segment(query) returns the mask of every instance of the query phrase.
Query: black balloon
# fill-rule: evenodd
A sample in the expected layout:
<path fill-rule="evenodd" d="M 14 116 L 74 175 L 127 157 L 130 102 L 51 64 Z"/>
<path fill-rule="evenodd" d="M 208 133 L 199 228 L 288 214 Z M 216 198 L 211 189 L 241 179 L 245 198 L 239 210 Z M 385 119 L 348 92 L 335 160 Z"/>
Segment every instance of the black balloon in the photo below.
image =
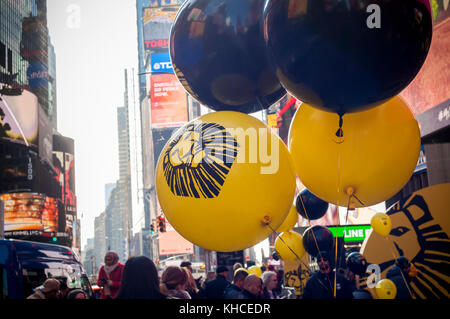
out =
<path fill-rule="evenodd" d="M 354 273 L 355 274 L 360 276 L 366 273 L 367 268 L 368 264 L 365 258 L 361 253 L 357 252 L 351 252 L 347 257 L 346 262 L 348 269 Z"/>
<path fill-rule="evenodd" d="M 264 12 L 265 39 L 270 57 L 280 81 L 287 90 L 301 101 L 326 111 L 341 114 L 362 111 L 378 105 L 398 94 L 414 79 L 424 62 L 428 53 L 432 36 L 432 21 L 430 11 L 423 0 L 385 0 L 381 1 L 365 0 L 342 1 L 338 0 L 267 0 Z"/>
<path fill-rule="evenodd" d="M 324 251 L 329 252 L 332 250 L 334 243 L 334 238 L 330 230 L 326 227 L 318 225 L 307 228 L 303 235 L 303 244 L 306 251 L 310 255 L 314 257 L 318 255 L 319 251 Z"/>
<path fill-rule="evenodd" d="M 190 95 L 203 104 L 216 111 L 227 110 L 251 113 L 265 109 L 283 97 L 286 93 L 270 66 L 262 32 L 262 17 L 264 0 L 187 0 L 180 9 L 172 27 L 170 37 L 170 51 L 171 59 L 176 75 Z"/>
<path fill-rule="evenodd" d="M 301 216 L 307 219 L 311 220 L 315 220 L 320 218 L 324 216 L 327 211 L 329 206 L 328 202 L 324 201 L 313 194 L 307 189 L 304 190 L 298 194 L 295 203 L 297 211 Z M 304 212 L 306 208 L 306 213 Z"/>

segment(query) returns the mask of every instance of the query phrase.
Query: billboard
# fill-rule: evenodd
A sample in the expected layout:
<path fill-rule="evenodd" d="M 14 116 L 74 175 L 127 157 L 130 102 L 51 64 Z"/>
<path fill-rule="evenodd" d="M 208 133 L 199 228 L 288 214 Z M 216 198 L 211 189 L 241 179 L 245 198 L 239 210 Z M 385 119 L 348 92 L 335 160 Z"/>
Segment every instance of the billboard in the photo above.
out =
<path fill-rule="evenodd" d="M 8 96 L 2 95 L 0 102 L 0 139 L 26 145 L 27 147 L 31 147 L 37 150 L 39 139 L 38 133 L 39 129 L 39 106 L 37 97 L 29 91 L 23 90 L 21 95 L 15 96 Z M 0 84 L 0 88 L 3 88 L 3 84 Z"/>
<path fill-rule="evenodd" d="M 32 240 L 45 242 L 49 242 L 53 241 L 53 237 L 57 237 L 57 242 L 70 247 L 73 235 L 72 224 L 67 222 L 63 207 L 59 200 L 39 193 L 11 193 L 0 195 L 0 199 L 4 202 L 4 217 L 5 237 L 10 238 Z"/>
<path fill-rule="evenodd" d="M 158 51 L 158 49 L 167 49 L 169 44 L 168 40 L 170 35 L 170 31 L 174 20 L 178 11 L 179 7 L 178 5 L 176 6 L 169 6 L 145 8 L 143 10 L 143 20 L 144 46 L 146 50 L 151 51 Z"/>
<path fill-rule="evenodd" d="M 59 184 L 62 191 L 62 196 L 61 200 L 64 205 L 67 214 L 72 214 L 76 218 L 76 207 L 75 174 L 74 151 L 74 140 L 70 138 L 59 135 L 53 135 L 53 165 L 57 173 L 55 177 L 56 180 Z"/>
<path fill-rule="evenodd" d="M 174 72 L 169 53 L 168 52 L 164 52 L 162 53 L 155 53 L 151 54 L 151 72 L 155 74 L 156 73 L 169 73 L 174 74 Z"/>
<path fill-rule="evenodd" d="M 166 232 L 159 232 L 159 255 L 182 254 L 190 254 L 194 252 L 193 245 L 192 243 L 188 241 L 183 237 L 166 221 Z"/>
<path fill-rule="evenodd" d="M 156 74 L 150 76 L 151 115 L 152 127 L 182 126 L 184 124 L 188 121 L 187 96 L 186 92 L 183 87 L 174 74 Z"/>
<path fill-rule="evenodd" d="M 153 129 L 152 131 L 153 139 L 153 143 L 154 159 L 155 169 L 159 157 L 164 147 L 169 140 L 173 134 L 179 127 L 165 127 L 167 128 L 163 128 Z"/>
<path fill-rule="evenodd" d="M 450 11 L 449 6 L 450 2 L 447 0 L 432 0 L 434 22 L 432 43 L 426 60 L 422 68 L 418 74 L 408 87 L 400 95 L 405 99 L 413 113 L 417 115 L 423 112 L 447 101 L 450 96 L 450 23 Z"/>

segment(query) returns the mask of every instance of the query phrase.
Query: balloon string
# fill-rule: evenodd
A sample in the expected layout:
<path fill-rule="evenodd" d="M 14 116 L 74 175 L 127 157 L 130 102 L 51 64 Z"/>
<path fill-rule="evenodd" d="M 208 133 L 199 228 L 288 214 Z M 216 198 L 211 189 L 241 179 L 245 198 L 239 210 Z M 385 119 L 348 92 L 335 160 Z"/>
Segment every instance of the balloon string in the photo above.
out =
<path fill-rule="evenodd" d="M 412 299 L 415 299 L 405 278 L 402 270 L 400 270 L 401 275 L 404 282 L 407 288 Z M 392 255 L 393 255 L 394 259 L 397 259 L 395 252 L 391 245 L 390 244 L 389 245 L 391 249 Z M 386 235 L 385 237 L 384 237 L 388 243 L 389 243 L 388 237 Z"/>
<path fill-rule="evenodd" d="M 305 265 L 306 268 L 310 271 L 311 271 L 309 267 L 305 264 L 304 263 L 301 259 L 294 251 L 282 238 L 279 234 L 279 233 L 274 230 L 270 225 L 271 224 L 267 224 L 267 225 L 277 236 L 289 249 L 296 257 L 301 263 Z"/>
<path fill-rule="evenodd" d="M 343 114 L 339 114 L 339 128 L 336 133 L 336 136 L 340 138 L 342 138 L 344 135 L 342 127 L 343 127 Z"/>
<path fill-rule="evenodd" d="M 349 195 L 348 203 L 347 208 L 346 216 L 344 224 L 344 232 L 348 221 L 348 215 L 350 207 L 350 201 L 353 195 L 352 193 L 351 195 Z M 341 262 L 342 252 L 339 257 L 339 264 L 338 264 L 339 266 Z M 345 231 L 344 233 L 344 236 L 343 237 L 345 242 Z"/>

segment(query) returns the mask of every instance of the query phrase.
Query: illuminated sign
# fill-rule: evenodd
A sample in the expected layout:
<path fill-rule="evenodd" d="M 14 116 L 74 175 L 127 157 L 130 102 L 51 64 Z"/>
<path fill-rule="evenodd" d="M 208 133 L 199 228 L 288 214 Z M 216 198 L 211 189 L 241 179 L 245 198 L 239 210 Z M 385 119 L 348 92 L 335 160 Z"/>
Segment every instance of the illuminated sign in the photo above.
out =
<path fill-rule="evenodd" d="M 372 227 L 369 225 L 356 225 L 352 226 L 330 226 L 328 227 L 329 229 L 332 233 L 335 238 L 337 233 L 337 237 L 344 237 L 344 242 L 356 242 L 354 241 L 362 242 L 368 235 L 369 237 Z"/>
<path fill-rule="evenodd" d="M 170 58 L 170 56 L 168 52 L 164 52 L 166 53 L 156 53 L 151 55 L 151 69 L 152 73 L 171 73 L 173 74 L 174 72 Z"/>

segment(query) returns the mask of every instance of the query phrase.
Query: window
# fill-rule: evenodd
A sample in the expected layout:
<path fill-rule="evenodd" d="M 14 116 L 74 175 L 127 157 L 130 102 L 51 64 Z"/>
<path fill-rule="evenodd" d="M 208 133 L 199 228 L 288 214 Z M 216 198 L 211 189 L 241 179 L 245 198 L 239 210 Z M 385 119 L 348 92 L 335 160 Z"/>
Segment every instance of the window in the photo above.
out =
<path fill-rule="evenodd" d="M 3 66 L 1 67 L 6 68 L 6 46 L 1 41 L 0 44 L 0 66 Z"/>

